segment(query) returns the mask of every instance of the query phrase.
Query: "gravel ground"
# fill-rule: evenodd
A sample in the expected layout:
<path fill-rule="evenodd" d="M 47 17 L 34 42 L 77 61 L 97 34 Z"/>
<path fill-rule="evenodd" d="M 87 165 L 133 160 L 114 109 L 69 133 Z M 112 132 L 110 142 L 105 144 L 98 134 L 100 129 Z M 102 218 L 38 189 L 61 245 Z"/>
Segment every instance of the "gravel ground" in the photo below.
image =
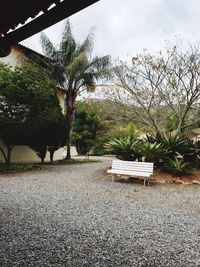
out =
<path fill-rule="evenodd" d="M 124 267 L 143 266 L 186 266 L 200 266 L 200 186 L 150 186 L 145 188 L 141 185 L 112 182 L 103 174 L 106 166 L 111 162 L 111 158 L 104 158 L 103 162 L 80 165 L 54 166 L 47 170 L 11 175 L 0 175 L 0 266 L 35 266 L 62 266 L 77 267 L 81 266 L 88 267 L 115 267 L 120 266 Z"/>

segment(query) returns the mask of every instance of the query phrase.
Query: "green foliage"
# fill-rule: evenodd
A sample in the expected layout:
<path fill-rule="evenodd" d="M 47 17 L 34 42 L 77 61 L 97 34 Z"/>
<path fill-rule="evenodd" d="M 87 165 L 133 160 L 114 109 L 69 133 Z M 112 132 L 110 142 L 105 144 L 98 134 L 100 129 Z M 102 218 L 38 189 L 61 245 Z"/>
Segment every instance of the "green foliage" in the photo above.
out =
<path fill-rule="evenodd" d="M 155 162 L 160 158 L 161 158 L 165 155 L 165 151 L 162 146 L 161 144 L 154 142 L 156 143 L 151 143 L 143 141 L 141 142 L 139 142 L 136 147 L 136 151 L 140 154 L 141 157 L 145 157 L 145 161 L 150 162 Z"/>
<path fill-rule="evenodd" d="M 6 151 L 3 147 L 0 147 L 0 150 L 3 155 L 6 164 L 10 164 L 11 158 L 11 154 L 14 144 L 18 142 L 22 139 L 22 130 L 24 127 L 24 122 L 25 118 L 29 115 L 30 109 L 30 103 L 28 91 L 28 85 L 24 82 L 23 78 L 23 74 L 22 70 L 18 68 L 12 69 L 7 65 L 0 63 L 0 137 L 6 147 Z"/>
<path fill-rule="evenodd" d="M 77 151 L 79 155 L 86 155 L 91 149 L 94 145 L 95 144 L 97 131 L 100 127 L 100 123 L 98 118 L 95 113 L 86 112 L 84 108 L 80 106 L 77 110 L 76 113 L 74 125 L 73 141 L 76 147 Z"/>
<path fill-rule="evenodd" d="M 132 122 L 128 123 L 125 127 L 123 126 L 119 127 L 117 134 L 121 137 L 125 137 L 130 136 L 135 139 L 138 137 L 138 131 L 136 125 Z"/>
<path fill-rule="evenodd" d="M 53 156 L 55 151 L 66 144 L 66 129 L 67 127 L 66 122 L 59 105 L 55 98 L 57 97 L 52 95 L 51 99 L 54 99 L 54 105 L 50 102 L 45 102 L 44 110 L 39 112 L 34 114 L 34 117 L 30 117 L 27 121 L 27 125 L 29 136 L 27 136 L 27 141 L 30 145 L 30 146 L 36 153 L 43 163 L 46 155 L 47 149 L 50 153 L 50 161 L 53 162 Z"/>
<path fill-rule="evenodd" d="M 93 155 L 97 156 L 101 156 L 105 155 L 107 151 L 106 150 L 105 148 L 101 146 L 102 147 L 97 147 L 99 146 L 95 147 L 93 151 Z"/>
<path fill-rule="evenodd" d="M 192 143 L 188 140 L 179 136 L 170 136 L 168 137 L 162 137 L 160 141 L 164 149 L 165 147 L 167 154 L 167 155 L 169 158 L 173 158 L 175 157 L 177 153 L 183 156 L 194 152 L 194 148 Z"/>
<path fill-rule="evenodd" d="M 64 136 L 66 132 L 66 124 L 60 108 L 58 99 L 55 95 L 52 85 L 47 75 L 35 65 L 27 64 L 20 68 L 11 69 L 9 66 L 2 64 L 0 66 L 0 136 L 6 146 L 7 150 L 5 152 L 1 146 L 0 149 L 4 157 L 6 163 L 9 164 L 11 159 L 11 152 L 14 145 L 23 144 L 30 145 L 40 158 L 43 160 L 46 153 L 47 146 L 52 151 L 65 144 L 66 140 Z"/>
<path fill-rule="evenodd" d="M 168 117 L 165 121 L 165 131 L 167 132 L 171 132 L 175 131 L 178 127 L 179 120 L 176 114 L 172 114 L 172 115 Z"/>
<path fill-rule="evenodd" d="M 46 155 L 47 150 L 47 146 L 46 145 L 42 143 L 43 140 L 41 142 L 41 143 L 32 143 L 30 146 L 31 149 L 35 152 L 38 157 L 39 158 L 41 159 L 41 163 L 44 163 L 44 159 Z"/>
<path fill-rule="evenodd" d="M 136 159 L 135 149 L 136 141 L 135 139 L 130 136 L 126 136 L 128 137 L 122 137 L 113 139 L 112 141 L 108 142 L 107 147 L 108 152 L 110 152 L 116 155 L 117 155 L 117 157 L 123 160 L 131 161 Z"/>
<path fill-rule="evenodd" d="M 109 152 L 106 147 L 106 144 L 110 141 L 112 140 L 111 137 L 107 131 L 107 128 L 104 128 L 104 124 L 101 124 L 101 127 L 99 131 L 98 132 L 97 136 L 93 150 L 93 155 L 100 156 L 102 156 L 109 153 Z"/>
<path fill-rule="evenodd" d="M 186 162 L 185 163 L 183 159 L 179 159 L 178 157 L 173 158 L 175 159 L 170 159 L 168 165 L 169 171 L 173 173 L 175 175 L 183 175 L 190 174 L 192 170 L 191 165 L 190 163 Z"/>
<path fill-rule="evenodd" d="M 107 143 L 115 138 L 121 137 L 125 137 L 130 136 L 134 138 L 137 138 L 139 134 L 138 133 L 138 129 L 136 124 L 132 122 L 128 123 L 124 121 L 119 121 L 119 117 L 117 115 L 116 117 L 116 112 L 112 109 L 115 108 L 115 107 L 113 103 L 105 100 L 98 100 L 86 99 L 78 104 L 84 106 L 85 111 L 89 113 L 93 113 L 97 115 L 99 119 L 100 123 L 100 128 L 98 129 L 96 138 L 95 143 L 93 149 L 93 155 L 103 155 L 109 153 L 105 146 Z"/>

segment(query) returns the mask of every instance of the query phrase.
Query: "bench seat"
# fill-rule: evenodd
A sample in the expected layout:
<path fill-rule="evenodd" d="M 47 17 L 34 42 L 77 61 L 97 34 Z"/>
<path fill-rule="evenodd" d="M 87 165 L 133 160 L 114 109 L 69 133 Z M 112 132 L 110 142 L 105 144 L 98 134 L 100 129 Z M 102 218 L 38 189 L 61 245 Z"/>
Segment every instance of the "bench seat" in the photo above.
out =
<path fill-rule="evenodd" d="M 120 176 L 121 175 L 123 176 L 136 177 L 144 179 L 144 186 L 145 184 L 147 179 L 150 178 L 151 175 L 153 175 L 153 163 L 145 162 L 127 161 L 117 160 L 113 160 L 112 163 L 111 169 L 107 170 L 107 173 L 112 174 L 113 174 L 113 179 L 112 179 L 114 182 L 114 176 L 115 174 Z"/>

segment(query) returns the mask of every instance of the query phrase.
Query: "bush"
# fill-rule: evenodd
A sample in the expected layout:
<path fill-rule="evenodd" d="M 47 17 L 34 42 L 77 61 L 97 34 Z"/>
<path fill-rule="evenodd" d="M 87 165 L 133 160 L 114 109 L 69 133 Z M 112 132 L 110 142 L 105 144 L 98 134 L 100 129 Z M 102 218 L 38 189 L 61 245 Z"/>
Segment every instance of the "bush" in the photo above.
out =
<path fill-rule="evenodd" d="M 136 159 L 137 157 L 136 153 L 135 152 L 135 146 L 137 141 L 133 138 L 130 136 L 126 137 L 116 138 L 115 139 L 111 141 L 107 144 L 107 148 L 108 152 L 110 152 L 114 154 L 119 158 L 123 160 L 131 161 Z"/>
<path fill-rule="evenodd" d="M 177 153 L 183 156 L 186 155 L 193 153 L 194 153 L 194 147 L 192 143 L 187 139 L 181 137 L 175 136 L 177 137 L 171 136 L 167 137 L 162 137 L 160 140 L 161 145 L 162 143 L 163 148 L 165 148 L 167 153 L 167 157 L 173 159 L 175 158 Z"/>
<path fill-rule="evenodd" d="M 96 156 L 102 156 L 106 154 L 106 149 L 103 147 L 95 147 L 93 151 L 93 155 Z"/>
<path fill-rule="evenodd" d="M 164 149 L 161 144 L 157 143 L 141 142 L 137 144 L 136 149 L 137 147 L 137 152 L 139 153 L 141 157 L 145 157 L 145 161 L 150 162 L 155 162 L 160 158 L 162 158 L 165 154 L 166 153 Z"/>
<path fill-rule="evenodd" d="M 108 135 L 107 134 L 100 136 L 97 137 L 93 150 L 93 155 L 98 156 L 102 156 L 106 154 L 110 154 L 111 152 L 112 151 L 108 151 L 107 146 L 106 148 L 107 144 L 114 138 L 112 138 Z"/>
<path fill-rule="evenodd" d="M 95 114 L 91 112 L 87 112 L 84 108 L 85 107 L 80 106 L 76 111 L 75 118 L 73 134 L 73 142 L 76 147 L 76 148 L 78 155 L 85 155 L 89 153 L 89 152 L 95 144 L 96 140 L 97 131 L 100 127 L 100 122 L 98 116 Z"/>
<path fill-rule="evenodd" d="M 168 165 L 168 170 L 175 175 L 183 175 L 190 174 L 192 171 L 191 164 L 187 162 L 184 162 L 184 160 L 176 157 L 174 159 L 170 159 Z"/>

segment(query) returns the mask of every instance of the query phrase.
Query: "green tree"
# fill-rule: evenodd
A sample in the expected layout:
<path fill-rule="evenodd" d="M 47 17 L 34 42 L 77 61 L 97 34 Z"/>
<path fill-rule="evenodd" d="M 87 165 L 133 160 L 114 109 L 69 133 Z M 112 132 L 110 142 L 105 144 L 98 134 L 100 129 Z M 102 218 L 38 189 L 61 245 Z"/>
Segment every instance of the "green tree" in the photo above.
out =
<path fill-rule="evenodd" d="M 41 160 L 41 163 L 44 163 L 44 159 L 48 150 L 50 154 L 50 160 L 52 164 L 55 151 L 62 147 L 66 144 L 66 124 L 64 116 L 62 113 L 56 98 L 57 97 L 49 99 L 54 102 L 52 103 L 48 102 L 48 104 L 42 112 L 38 112 L 34 117 L 30 117 L 27 121 L 27 125 L 29 136 L 27 136 L 27 142 Z"/>
<path fill-rule="evenodd" d="M 93 43 L 93 35 L 91 32 L 81 44 L 76 41 L 71 31 L 71 26 L 69 21 L 67 21 L 63 31 L 61 42 L 57 48 L 44 33 L 41 36 L 41 41 L 44 54 L 46 58 L 41 63 L 46 65 L 52 78 L 55 82 L 56 86 L 63 90 L 65 94 L 66 113 L 67 129 L 67 154 L 66 158 L 71 158 L 70 148 L 71 146 L 73 125 L 75 114 L 75 103 L 78 95 L 85 90 L 90 91 L 94 91 L 96 81 L 109 77 L 110 60 L 110 56 L 97 57 L 92 57 Z"/>
<path fill-rule="evenodd" d="M 22 129 L 24 126 L 24 120 L 30 111 L 30 103 L 28 94 L 26 94 L 27 86 L 23 79 L 22 75 L 22 71 L 18 68 L 13 70 L 7 65 L 1 63 L 0 66 L 0 137 L 4 144 L 6 148 L 4 150 L 4 146 L 0 146 L 0 150 L 4 158 L 6 164 L 10 164 L 11 158 L 11 153 L 15 143 L 19 142 L 22 137 Z"/>
<path fill-rule="evenodd" d="M 7 65 L 1 64 L 0 67 L 0 137 L 6 147 L 6 152 L 3 146 L 0 146 L 0 150 L 2 153 L 6 163 L 10 165 L 11 157 L 11 152 L 15 144 L 26 145 L 32 144 L 36 148 L 43 146 L 43 151 L 40 153 L 42 158 L 45 153 L 45 146 L 55 145 L 60 146 L 64 141 L 55 141 L 56 138 L 61 139 L 60 134 L 57 129 L 59 120 L 64 120 L 59 103 L 58 99 L 55 95 L 53 88 L 48 76 L 37 67 L 30 64 L 27 64 L 20 68 L 13 69 Z M 48 129 L 48 143 L 46 143 L 47 135 L 45 140 L 41 134 L 44 130 Z M 62 127 L 62 132 L 67 130 Z M 52 135 L 52 130 L 55 133 Z"/>
<path fill-rule="evenodd" d="M 87 154 L 94 145 L 96 140 L 97 131 L 99 130 L 101 125 L 98 117 L 95 113 L 91 112 L 86 112 L 86 111 L 83 107 L 79 107 L 76 111 L 76 113 L 74 125 L 73 140 L 79 155 L 83 155 Z"/>

